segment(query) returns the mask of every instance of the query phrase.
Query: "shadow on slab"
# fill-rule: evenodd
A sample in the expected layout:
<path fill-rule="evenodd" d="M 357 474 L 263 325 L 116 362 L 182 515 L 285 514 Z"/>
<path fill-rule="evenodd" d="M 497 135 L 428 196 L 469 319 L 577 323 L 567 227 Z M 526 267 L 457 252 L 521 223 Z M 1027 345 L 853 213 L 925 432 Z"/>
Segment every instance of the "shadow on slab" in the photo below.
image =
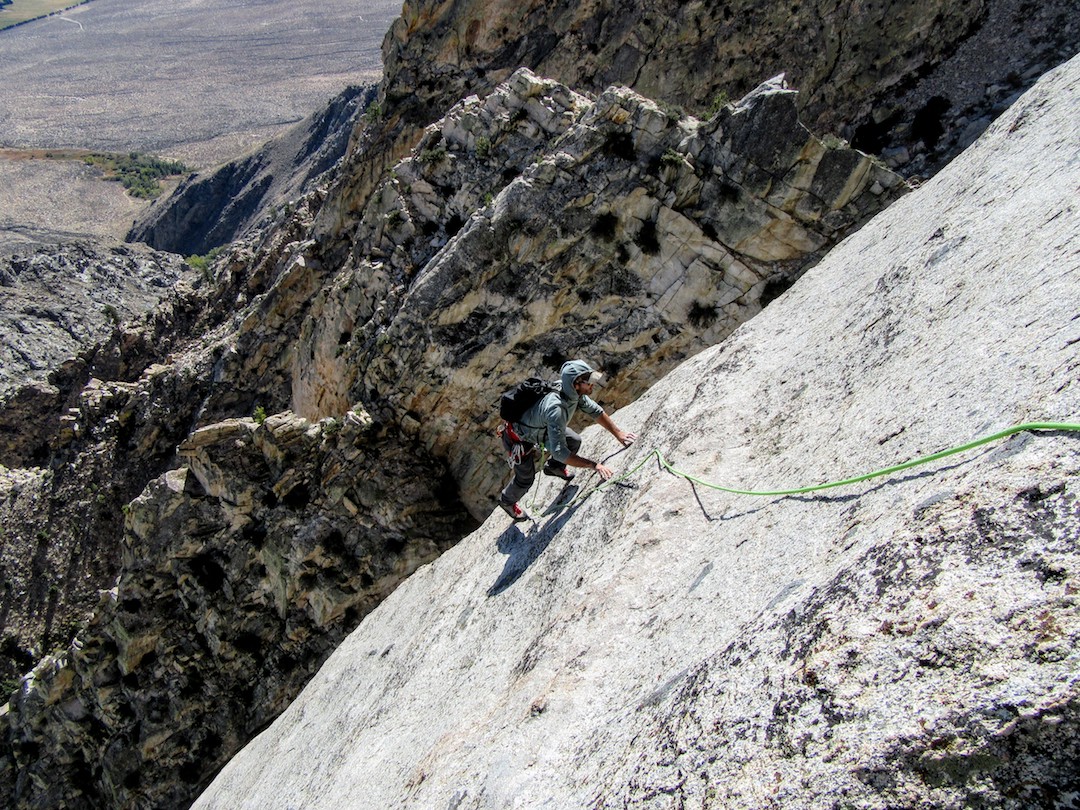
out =
<path fill-rule="evenodd" d="M 495 582 L 486 592 L 489 597 L 497 596 L 510 588 L 542 553 L 583 502 L 573 502 L 579 488 L 575 485 L 567 485 L 543 514 L 549 518 L 540 526 L 534 518 L 527 534 L 521 531 L 520 524 L 512 524 L 497 539 L 497 549 L 508 556 L 503 570 Z"/>

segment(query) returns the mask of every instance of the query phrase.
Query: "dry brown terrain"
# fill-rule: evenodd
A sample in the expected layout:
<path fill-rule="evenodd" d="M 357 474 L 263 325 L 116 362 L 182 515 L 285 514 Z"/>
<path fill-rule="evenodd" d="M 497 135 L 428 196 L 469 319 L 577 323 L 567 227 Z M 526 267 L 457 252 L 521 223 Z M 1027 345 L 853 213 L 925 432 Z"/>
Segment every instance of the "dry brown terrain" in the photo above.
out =
<path fill-rule="evenodd" d="M 244 154 L 315 110 L 346 85 L 373 82 L 381 73 L 380 40 L 401 7 L 399 0 L 220 0 L 211 4 L 195 0 L 95 0 L 66 12 L 0 32 L 0 61 L 4 66 L 4 80 L 0 85 L 0 146 L 24 148 L 71 147 L 123 152 L 132 150 L 172 157 L 202 169 Z M 127 198 L 115 183 L 93 182 L 94 175 L 76 162 L 33 161 L 17 163 L 0 157 L 0 245 L 50 231 L 105 235 L 122 234 L 146 203 Z"/>
<path fill-rule="evenodd" d="M 45 241 L 58 237 L 94 236 L 121 239 L 137 214 L 147 206 L 149 202 L 128 196 L 119 184 L 100 180 L 100 172 L 78 161 L 32 160 L 0 158 L 0 246 L 16 246 L 23 243 Z"/>

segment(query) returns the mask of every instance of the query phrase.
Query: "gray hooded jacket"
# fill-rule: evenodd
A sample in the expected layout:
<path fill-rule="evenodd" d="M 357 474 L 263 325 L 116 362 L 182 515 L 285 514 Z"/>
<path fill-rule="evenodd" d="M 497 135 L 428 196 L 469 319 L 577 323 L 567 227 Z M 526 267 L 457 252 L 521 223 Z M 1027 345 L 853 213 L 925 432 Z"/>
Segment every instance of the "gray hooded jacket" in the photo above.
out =
<path fill-rule="evenodd" d="M 603 413 L 603 409 L 588 396 L 576 394 L 573 385 L 575 379 L 594 370 L 588 363 L 580 360 L 572 360 L 563 364 L 560 374 L 561 391 L 549 393 L 524 413 L 520 422 L 514 422 L 513 429 L 523 440 L 535 444 L 542 444 L 556 461 L 564 464 L 571 452 L 566 442 L 566 427 L 579 408 L 594 418 Z"/>

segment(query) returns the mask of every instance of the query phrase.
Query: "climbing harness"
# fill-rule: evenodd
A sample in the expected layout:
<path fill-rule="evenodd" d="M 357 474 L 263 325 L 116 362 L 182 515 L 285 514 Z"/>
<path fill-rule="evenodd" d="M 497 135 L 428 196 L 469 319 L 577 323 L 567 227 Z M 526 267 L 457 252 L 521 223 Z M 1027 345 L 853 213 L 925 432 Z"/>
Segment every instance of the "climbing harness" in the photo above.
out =
<path fill-rule="evenodd" d="M 511 471 L 522 462 L 523 458 L 533 450 L 533 445 L 525 441 L 514 431 L 510 422 L 506 421 L 502 421 L 496 430 L 497 435 L 501 438 L 505 437 L 511 443 L 511 448 L 507 456 L 507 463 Z"/>
<path fill-rule="evenodd" d="M 496 434 L 500 439 L 505 438 L 509 440 L 511 447 L 505 459 L 512 473 L 526 456 L 538 450 L 537 467 L 542 471 L 549 457 L 546 447 L 542 444 L 535 445 L 522 439 L 514 430 L 511 423 L 504 420 L 496 427 Z M 528 505 L 532 508 L 537 508 L 535 497 Z M 536 492 L 535 488 L 531 491 Z"/>
<path fill-rule="evenodd" d="M 710 482 L 675 468 L 663 455 L 659 449 L 651 449 L 638 464 L 622 475 L 610 479 L 583 493 L 559 508 L 564 509 L 584 500 L 593 493 L 619 484 L 642 469 L 649 460 L 655 457 L 659 465 L 670 473 L 696 484 L 715 490 L 738 495 L 776 497 L 805 494 L 857 483 L 892 474 L 969 450 L 1025 431 L 1059 431 L 1080 432 L 1080 424 L 1045 422 L 1034 422 L 1015 425 L 985 437 L 908 461 L 861 475 L 815 485 L 775 490 L 750 490 L 724 486 Z"/>
<path fill-rule="evenodd" d="M 507 463 L 510 469 L 513 470 L 521 463 L 526 453 L 525 445 L 520 443 L 514 443 L 507 457 Z"/>

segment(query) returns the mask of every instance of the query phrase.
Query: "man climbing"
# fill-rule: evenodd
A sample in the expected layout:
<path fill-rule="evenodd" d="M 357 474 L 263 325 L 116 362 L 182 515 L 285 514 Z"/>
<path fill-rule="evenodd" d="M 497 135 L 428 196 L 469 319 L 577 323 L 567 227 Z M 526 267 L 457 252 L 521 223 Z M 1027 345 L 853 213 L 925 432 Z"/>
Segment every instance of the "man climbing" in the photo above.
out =
<path fill-rule="evenodd" d="M 630 446 L 636 439 L 636 434 L 622 431 L 591 397 L 594 387 L 602 384 L 602 375 L 583 360 L 572 360 L 563 364 L 560 375 L 560 390 L 547 394 L 526 411 L 519 421 L 503 423 L 500 433 L 515 475 L 501 492 L 500 507 L 516 521 L 528 520 L 528 515 L 518 506 L 518 502 L 531 486 L 535 477 L 535 461 L 538 454 L 538 445 L 543 445 L 551 456 L 543 469 L 544 474 L 569 480 L 574 476 L 566 467 L 594 469 L 604 481 L 612 477 L 613 471 L 601 463 L 587 459 L 577 454 L 581 444 L 581 437 L 567 426 L 578 409 L 591 416 L 624 446 Z"/>

